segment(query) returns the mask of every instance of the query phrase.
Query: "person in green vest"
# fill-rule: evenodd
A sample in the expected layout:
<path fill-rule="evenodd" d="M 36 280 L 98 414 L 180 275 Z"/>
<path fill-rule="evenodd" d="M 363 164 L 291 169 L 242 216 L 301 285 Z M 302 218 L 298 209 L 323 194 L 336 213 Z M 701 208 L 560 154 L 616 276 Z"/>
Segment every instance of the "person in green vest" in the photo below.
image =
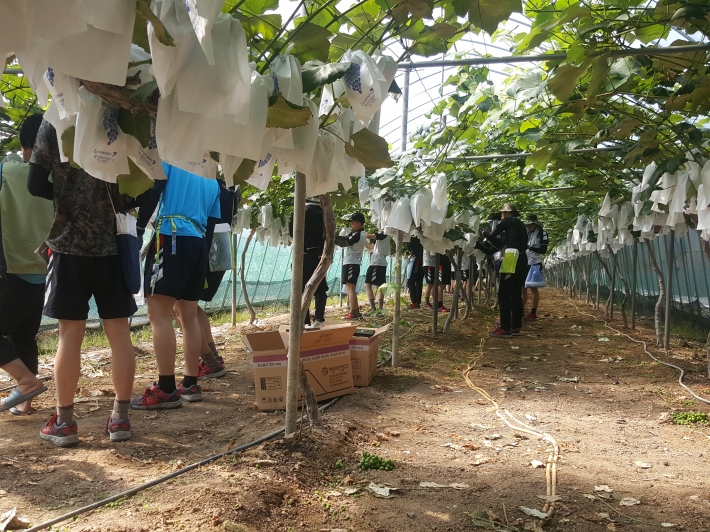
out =
<path fill-rule="evenodd" d="M 33 412 L 31 399 L 48 389 L 38 378 L 38 350 L 36 335 L 41 323 L 45 288 L 46 262 L 36 251 L 44 242 L 55 220 L 52 204 L 31 195 L 27 188 L 29 162 L 42 119 L 42 115 L 36 114 L 26 118 L 20 129 L 20 141 L 24 162 L 3 162 L 0 167 L 0 368 L 14 378 L 18 384 L 0 404 L 0 411 L 9 411 L 16 415 L 27 415 Z"/>

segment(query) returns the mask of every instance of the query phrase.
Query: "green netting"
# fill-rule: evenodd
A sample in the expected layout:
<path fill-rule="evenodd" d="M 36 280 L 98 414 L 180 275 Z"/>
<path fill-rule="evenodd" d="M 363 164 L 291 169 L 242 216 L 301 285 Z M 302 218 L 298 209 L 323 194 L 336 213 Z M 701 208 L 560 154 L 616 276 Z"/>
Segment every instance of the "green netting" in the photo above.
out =
<path fill-rule="evenodd" d="M 675 238 L 674 251 L 672 297 L 672 315 L 686 322 L 702 327 L 710 326 L 710 263 L 697 232 L 690 230 L 686 236 Z M 550 270 L 551 274 L 568 286 L 570 279 L 578 287 L 581 276 L 582 293 L 586 298 L 586 285 L 580 271 L 583 267 L 587 273 L 591 298 L 595 297 L 598 283 L 601 303 L 607 300 L 611 285 L 610 278 L 593 255 L 577 258 L 573 263 L 574 269 L 570 272 L 568 263 L 557 265 Z M 659 293 L 657 277 L 653 269 L 645 243 L 639 243 L 636 273 L 636 308 L 639 315 L 652 317 Z M 662 235 L 651 241 L 658 265 L 662 272 L 664 280 L 668 280 L 670 236 Z M 618 268 L 630 287 L 631 292 L 633 273 L 633 246 L 626 246 L 617 253 Z M 614 283 L 614 302 L 617 310 L 623 299 L 624 287 L 618 274 Z M 609 257 L 602 259 L 608 268 L 613 273 L 613 260 Z M 627 311 L 631 310 L 631 297 L 626 304 Z"/>
<path fill-rule="evenodd" d="M 289 302 L 291 275 L 291 247 L 273 247 L 262 245 L 254 238 L 250 244 L 245 257 L 245 281 L 250 301 L 255 308 L 259 309 L 272 304 Z M 232 271 L 227 271 L 212 302 L 201 303 L 208 313 L 231 309 L 233 292 Z M 326 276 L 329 288 L 328 295 L 338 295 L 340 288 L 340 276 L 342 261 L 341 248 L 336 247 L 333 263 Z M 246 307 L 238 269 L 236 275 L 236 291 L 235 295 L 237 310 Z M 237 237 L 236 255 L 238 268 L 240 267 L 241 255 L 248 236 L 248 231 Z M 357 286 L 358 292 L 364 291 L 365 271 L 369 265 L 369 255 L 365 254 Z M 135 324 L 147 322 L 147 308 L 145 304 L 139 307 L 131 322 Z M 90 303 L 88 325 L 97 325 L 100 321 L 93 298 Z M 42 325 L 44 329 L 56 326 L 56 320 L 44 317 Z"/>

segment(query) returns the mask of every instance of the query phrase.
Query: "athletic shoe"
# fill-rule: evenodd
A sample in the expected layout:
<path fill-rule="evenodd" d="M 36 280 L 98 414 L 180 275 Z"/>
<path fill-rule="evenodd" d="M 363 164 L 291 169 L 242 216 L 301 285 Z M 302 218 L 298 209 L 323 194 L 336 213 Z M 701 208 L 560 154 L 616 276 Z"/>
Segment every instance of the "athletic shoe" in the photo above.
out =
<path fill-rule="evenodd" d="M 76 421 L 66 422 L 61 425 L 57 423 L 58 417 L 56 411 L 48 422 L 42 428 L 40 432 L 40 438 L 51 442 L 60 447 L 69 447 L 79 444 L 78 429 Z"/>
<path fill-rule="evenodd" d="M 221 378 L 225 376 L 227 372 L 225 368 L 223 358 L 220 356 L 216 357 L 218 364 L 216 368 L 212 368 L 207 364 L 200 360 L 198 367 L 197 379 Z"/>
<path fill-rule="evenodd" d="M 512 338 L 512 334 L 508 331 L 503 330 L 503 329 L 498 328 L 493 331 L 489 331 L 489 336 L 496 338 Z"/>
<path fill-rule="evenodd" d="M 126 419 L 112 419 L 112 415 L 110 415 L 107 421 L 105 431 L 104 431 L 110 438 L 110 442 L 116 442 L 131 440 L 131 427 L 130 420 Z"/>
<path fill-rule="evenodd" d="M 410 310 L 419 309 L 421 308 L 421 305 L 416 304 L 412 303 L 409 306 L 409 308 Z"/>
<path fill-rule="evenodd" d="M 197 402 L 202 401 L 203 397 L 201 391 L 201 387 L 197 384 L 193 385 L 188 388 L 185 388 L 181 381 L 177 386 L 177 391 L 179 391 L 183 401 L 190 402 Z"/>
<path fill-rule="evenodd" d="M 306 331 L 307 330 L 315 330 L 319 329 L 324 325 L 325 321 L 326 320 L 323 320 L 315 319 L 312 323 L 305 326 Z"/>
<path fill-rule="evenodd" d="M 426 303 L 424 308 L 428 310 L 433 310 L 433 306 L 429 303 Z"/>
<path fill-rule="evenodd" d="M 349 312 L 342 318 L 345 320 L 361 320 L 362 318 L 362 314 L 358 312 L 358 313 Z"/>
<path fill-rule="evenodd" d="M 134 409 L 144 410 L 159 409 L 170 409 L 182 407 L 183 402 L 180 392 L 178 388 L 170 394 L 163 392 L 158 384 L 154 382 L 154 384 L 146 389 L 142 396 L 131 399 L 130 407 Z"/>
<path fill-rule="evenodd" d="M 511 335 L 514 336 L 520 336 L 521 332 L 521 328 L 512 328 L 510 331 Z"/>
<path fill-rule="evenodd" d="M 446 307 L 442 305 L 438 310 L 439 313 L 447 313 L 450 311 Z"/>
<path fill-rule="evenodd" d="M 535 321 L 537 320 L 537 316 L 534 314 L 531 313 L 527 315 L 522 318 L 526 321 Z"/>

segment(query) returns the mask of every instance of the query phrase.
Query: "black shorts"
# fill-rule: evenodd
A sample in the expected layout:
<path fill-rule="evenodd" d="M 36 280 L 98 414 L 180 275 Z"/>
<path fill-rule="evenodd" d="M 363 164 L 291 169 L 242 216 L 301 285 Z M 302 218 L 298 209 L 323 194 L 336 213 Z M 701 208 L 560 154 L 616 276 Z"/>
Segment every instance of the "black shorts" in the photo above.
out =
<path fill-rule="evenodd" d="M 358 279 L 360 271 L 360 264 L 349 264 L 342 266 L 341 277 L 341 284 L 357 284 Z"/>
<path fill-rule="evenodd" d="M 146 260 L 144 277 L 145 295 L 164 295 L 178 300 L 197 301 L 202 298 L 205 285 L 205 280 L 208 270 L 208 257 L 205 239 L 191 236 L 176 236 L 176 253 L 172 255 L 172 236 L 160 235 L 161 241 L 160 251 L 162 259 L 154 287 L 151 282 L 154 275 L 155 253 L 155 236 L 152 240 Z"/>
<path fill-rule="evenodd" d="M 425 275 L 426 283 L 429 284 L 433 285 L 434 283 L 434 275 L 435 267 L 433 266 L 426 266 L 425 269 Z"/>
<path fill-rule="evenodd" d="M 205 286 L 202 294 L 200 298 L 200 301 L 211 302 L 218 290 L 220 286 L 224 276 L 226 272 L 222 271 L 212 272 L 208 270 L 206 275 L 205 282 Z"/>
<path fill-rule="evenodd" d="M 365 281 L 366 285 L 367 284 L 378 286 L 385 284 L 386 280 L 386 266 L 372 266 L 372 265 L 368 267 L 366 274 Z"/>
<path fill-rule="evenodd" d="M 43 312 L 46 316 L 57 319 L 76 320 L 87 320 L 89 311 L 89 301 L 93 295 L 100 319 L 128 318 L 136 312 L 137 308 L 134 298 L 125 284 L 119 255 L 98 257 L 68 255 L 52 252 L 49 259 L 45 289 L 45 303 Z"/>
<path fill-rule="evenodd" d="M 450 285 L 452 276 L 451 267 L 451 263 L 448 257 L 442 254 L 440 255 L 439 278 L 439 283 L 445 285 Z"/>
<path fill-rule="evenodd" d="M 468 269 L 462 269 L 462 273 L 461 278 L 462 276 L 462 281 L 465 281 L 469 279 L 469 274 L 470 270 Z"/>

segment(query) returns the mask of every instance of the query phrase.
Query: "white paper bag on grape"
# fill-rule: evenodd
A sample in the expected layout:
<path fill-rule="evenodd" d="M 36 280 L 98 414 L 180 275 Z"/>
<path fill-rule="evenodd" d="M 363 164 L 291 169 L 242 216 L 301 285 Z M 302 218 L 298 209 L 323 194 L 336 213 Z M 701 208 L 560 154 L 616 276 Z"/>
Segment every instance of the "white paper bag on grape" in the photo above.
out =
<path fill-rule="evenodd" d="M 58 103 L 52 100 L 47 110 L 44 114 L 43 118 L 49 122 L 55 128 L 59 146 L 60 161 L 64 163 L 69 162 L 69 156 L 73 157 L 73 152 L 67 155 L 64 151 L 61 139 L 65 131 L 69 128 L 76 125 L 76 114 L 63 120 L 59 116 L 58 107 Z"/>
<path fill-rule="evenodd" d="M 127 158 L 128 152 L 127 137 L 119 128 L 116 110 L 106 103 L 99 97 L 88 92 L 82 86 L 79 90 L 80 101 L 76 121 L 73 160 L 89 174 L 104 181 L 115 183 L 117 175 L 129 173 Z"/>
<path fill-rule="evenodd" d="M 211 32 L 214 51 L 214 66 L 209 63 L 196 37 L 192 36 L 188 52 L 178 74 L 175 86 L 179 89 L 178 98 L 178 106 L 180 110 L 244 124 L 249 123 L 251 75 L 246 42 L 246 35 L 240 22 L 228 15 L 223 15 L 214 25 Z"/>
<path fill-rule="evenodd" d="M 179 161 L 171 164 L 177 167 L 192 173 L 208 179 L 216 179 L 217 173 L 217 163 L 210 156 L 209 152 L 205 152 L 201 158 L 191 161 Z"/>
<path fill-rule="evenodd" d="M 79 84 L 79 80 L 48 67 L 43 78 L 49 92 L 52 96 L 52 101 L 57 103 L 57 110 L 61 119 L 65 119 L 76 114 L 79 109 L 79 98 L 78 94 Z"/>
<path fill-rule="evenodd" d="M 372 58 L 361 50 L 349 51 L 342 56 L 341 62 L 350 62 L 351 65 L 342 79 L 346 95 L 357 119 L 361 121 L 363 125 L 367 126 L 386 98 L 392 79 L 388 82 L 383 73 Z"/>
<path fill-rule="evenodd" d="M 150 116 L 150 140 L 147 146 L 143 147 L 136 137 L 129 135 L 127 137 L 129 145 L 128 157 L 150 178 L 154 180 L 164 180 L 166 177 L 163 169 L 162 160 L 158 152 L 155 133 L 156 118 Z"/>
<path fill-rule="evenodd" d="M 390 214 L 387 220 L 387 227 L 407 233 L 410 231 L 412 224 L 412 217 L 409 197 L 400 197 L 397 201 Z"/>
<path fill-rule="evenodd" d="M 253 174 L 245 181 L 249 183 L 263 191 L 267 189 L 272 176 L 276 160 L 276 157 L 271 153 L 267 153 L 263 158 L 259 160 Z"/>

